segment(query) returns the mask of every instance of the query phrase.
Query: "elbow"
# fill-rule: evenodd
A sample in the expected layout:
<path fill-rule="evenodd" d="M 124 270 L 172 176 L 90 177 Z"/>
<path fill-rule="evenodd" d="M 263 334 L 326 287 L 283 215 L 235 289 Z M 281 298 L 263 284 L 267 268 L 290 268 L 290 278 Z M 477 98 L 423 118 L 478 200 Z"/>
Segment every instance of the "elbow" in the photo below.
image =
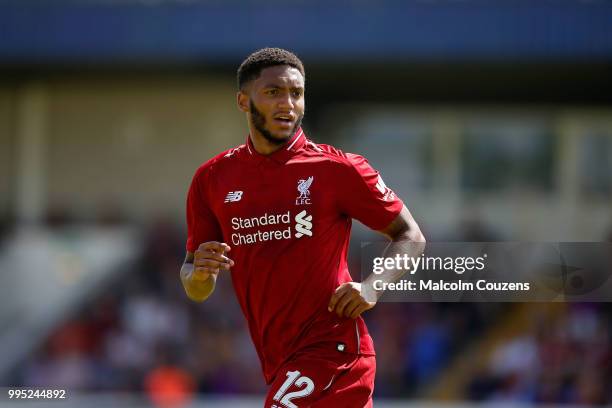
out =
<path fill-rule="evenodd" d="M 424 244 L 427 242 L 425 237 L 423 233 L 419 230 L 417 235 L 417 239 L 416 237 L 415 242 L 420 242 Z"/>
<path fill-rule="evenodd" d="M 201 303 L 205 301 L 209 297 L 210 293 L 206 291 L 201 288 L 194 288 L 192 284 L 188 281 L 183 280 L 183 286 L 188 299 L 192 301 L 197 303 Z"/>
<path fill-rule="evenodd" d="M 201 303 L 208 299 L 209 296 L 199 296 L 189 292 L 189 291 L 186 290 L 187 297 L 192 301 L 196 303 Z"/>
<path fill-rule="evenodd" d="M 413 235 L 414 235 L 412 241 L 416 243 L 419 247 L 420 253 L 422 253 L 425 251 L 426 243 L 426 239 L 420 228 L 417 228 Z"/>
<path fill-rule="evenodd" d="M 425 251 L 426 243 L 426 239 L 424 235 L 418 226 L 414 225 L 413 224 L 413 228 L 407 229 L 391 239 L 395 242 L 400 242 L 409 243 L 415 252 L 421 254 Z"/>
<path fill-rule="evenodd" d="M 421 231 L 419 231 L 419 238 L 417 242 L 419 242 L 421 255 L 423 253 L 424 253 L 426 246 L 426 239 L 424 235 L 423 235 Z"/>
<path fill-rule="evenodd" d="M 190 278 L 188 268 L 183 267 L 180 274 L 183 287 L 188 298 L 192 301 L 198 303 L 204 302 L 212 293 L 214 289 L 216 280 L 214 278 L 210 278 L 202 282 L 196 281 Z"/>
<path fill-rule="evenodd" d="M 392 237 L 392 241 L 408 241 L 417 243 L 421 243 L 426 244 L 426 239 L 424 235 L 418 226 L 412 228 L 408 228 L 398 234 L 394 237 Z"/>

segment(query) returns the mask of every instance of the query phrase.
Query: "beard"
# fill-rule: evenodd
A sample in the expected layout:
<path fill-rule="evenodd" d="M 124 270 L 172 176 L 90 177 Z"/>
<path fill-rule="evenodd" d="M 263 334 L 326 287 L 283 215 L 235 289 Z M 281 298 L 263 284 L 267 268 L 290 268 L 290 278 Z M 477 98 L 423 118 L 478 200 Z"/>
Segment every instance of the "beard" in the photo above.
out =
<path fill-rule="evenodd" d="M 252 99 L 249 99 L 249 106 L 252 122 L 253 125 L 258 132 L 270 143 L 276 145 L 281 145 L 289 141 L 293 136 L 297 130 L 300 126 L 303 118 L 303 114 L 298 117 L 294 126 L 291 132 L 288 136 L 283 136 L 273 135 L 266 127 L 266 119 L 264 115 L 256 107 Z"/>

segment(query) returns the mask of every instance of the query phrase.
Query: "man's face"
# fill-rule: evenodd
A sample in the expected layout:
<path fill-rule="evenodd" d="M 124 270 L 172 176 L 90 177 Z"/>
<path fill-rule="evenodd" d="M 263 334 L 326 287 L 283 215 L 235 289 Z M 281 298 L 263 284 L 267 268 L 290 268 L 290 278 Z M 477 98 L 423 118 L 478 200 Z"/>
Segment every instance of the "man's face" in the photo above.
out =
<path fill-rule="evenodd" d="M 251 122 L 255 129 L 269 142 L 275 144 L 281 144 L 287 142 L 300 126 L 304 113 L 305 106 L 304 97 L 304 78 L 298 69 L 289 66 L 284 65 L 270 67 L 263 69 L 259 77 L 249 83 L 241 93 L 248 98 L 248 111 Z"/>

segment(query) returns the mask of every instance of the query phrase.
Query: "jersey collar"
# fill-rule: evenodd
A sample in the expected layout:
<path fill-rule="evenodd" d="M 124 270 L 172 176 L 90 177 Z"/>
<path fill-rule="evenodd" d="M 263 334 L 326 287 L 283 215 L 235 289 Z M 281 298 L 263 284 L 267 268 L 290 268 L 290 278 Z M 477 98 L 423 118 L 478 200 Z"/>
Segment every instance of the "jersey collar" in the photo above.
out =
<path fill-rule="evenodd" d="M 276 151 L 269 155 L 262 155 L 256 151 L 252 143 L 250 135 L 248 135 L 246 144 L 247 148 L 247 152 L 253 160 L 260 162 L 268 159 L 273 160 L 279 163 L 284 163 L 297 153 L 304 145 L 306 141 L 306 136 L 302 128 L 300 127 L 288 142 Z"/>

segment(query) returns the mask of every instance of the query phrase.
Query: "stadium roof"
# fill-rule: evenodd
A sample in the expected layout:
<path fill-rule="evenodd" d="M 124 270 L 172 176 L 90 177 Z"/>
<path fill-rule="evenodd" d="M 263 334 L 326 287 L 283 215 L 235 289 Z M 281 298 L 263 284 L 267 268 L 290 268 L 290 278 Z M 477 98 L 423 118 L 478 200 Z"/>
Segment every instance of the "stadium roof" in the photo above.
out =
<path fill-rule="evenodd" d="M 492 1 L 445 0 L 381 1 L 288 1 L 108 0 L 0 0 L 0 63 L 63 63 L 78 62 L 133 63 L 146 62 L 187 63 L 191 62 L 234 63 L 250 51 L 265 46 L 279 46 L 291 49 L 310 60 L 359 61 L 377 59 L 387 61 L 439 60 L 443 61 L 570 60 L 612 60 L 612 2 L 592 0 Z"/>

